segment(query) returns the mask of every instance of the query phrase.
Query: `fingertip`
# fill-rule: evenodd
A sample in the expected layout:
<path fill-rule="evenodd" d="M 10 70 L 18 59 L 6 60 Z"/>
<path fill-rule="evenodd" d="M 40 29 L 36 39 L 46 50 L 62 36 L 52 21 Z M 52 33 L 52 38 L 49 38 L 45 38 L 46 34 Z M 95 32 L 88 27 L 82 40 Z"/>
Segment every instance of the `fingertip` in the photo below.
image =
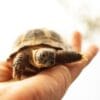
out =
<path fill-rule="evenodd" d="M 86 52 L 87 52 L 88 56 L 90 54 L 94 56 L 97 54 L 98 50 L 99 50 L 97 46 L 93 44 L 94 45 L 92 45 L 88 48 Z"/>
<path fill-rule="evenodd" d="M 12 78 L 12 71 L 9 67 L 9 65 L 5 62 L 0 62 L 0 82 L 7 81 Z"/>
<path fill-rule="evenodd" d="M 72 39 L 72 46 L 75 51 L 80 52 L 81 50 L 82 37 L 82 35 L 79 31 L 75 31 L 73 34 Z"/>
<path fill-rule="evenodd" d="M 98 52 L 98 50 L 99 50 L 97 46 L 93 44 L 93 45 L 90 46 L 84 53 L 84 55 L 87 59 L 86 64 L 87 62 L 87 64 L 91 62 L 91 60 L 95 57 Z"/>
<path fill-rule="evenodd" d="M 94 52 L 98 52 L 99 48 L 94 44 L 93 43 L 90 47 L 90 49 L 94 51 Z"/>
<path fill-rule="evenodd" d="M 82 34 L 78 31 L 76 31 L 72 33 L 75 34 L 73 35 L 79 36 Z"/>
<path fill-rule="evenodd" d="M 74 31 L 76 32 L 73 32 L 73 38 L 82 39 L 82 33 L 78 31 Z"/>

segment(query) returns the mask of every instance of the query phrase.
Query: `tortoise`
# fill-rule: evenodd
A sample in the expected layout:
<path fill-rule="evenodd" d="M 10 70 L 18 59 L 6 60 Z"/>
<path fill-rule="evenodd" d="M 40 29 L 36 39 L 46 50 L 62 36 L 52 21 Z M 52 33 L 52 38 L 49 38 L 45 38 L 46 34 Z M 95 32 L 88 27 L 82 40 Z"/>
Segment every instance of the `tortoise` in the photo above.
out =
<path fill-rule="evenodd" d="M 8 59 L 13 61 L 12 67 L 13 71 L 13 76 L 12 74 L 13 79 L 17 79 L 19 80 L 24 78 L 22 77 L 29 77 L 34 75 L 44 70 L 55 66 L 56 65 L 61 64 L 70 63 L 81 60 L 83 57 L 84 56 L 80 53 L 76 52 L 71 48 L 70 49 L 70 45 L 69 45 L 63 41 L 62 37 L 59 34 L 52 30 L 40 28 L 39 29 L 37 28 L 38 29 L 33 29 L 28 31 L 24 34 L 21 34 L 17 39 L 14 44 L 13 49 Z"/>

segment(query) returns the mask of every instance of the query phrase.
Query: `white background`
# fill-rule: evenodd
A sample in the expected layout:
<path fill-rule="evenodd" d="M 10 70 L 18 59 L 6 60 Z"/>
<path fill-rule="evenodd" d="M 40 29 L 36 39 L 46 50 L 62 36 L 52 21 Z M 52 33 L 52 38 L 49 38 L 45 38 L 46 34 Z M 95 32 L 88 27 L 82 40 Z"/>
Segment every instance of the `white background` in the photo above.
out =
<path fill-rule="evenodd" d="M 11 50 L 14 41 L 19 34 L 25 32 L 30 29 L 42 27 L 46 27 L 50 29 L 52 29 L 58 32 L 64 37 L 70 39 L 71 33 L 77 30 L 81 32 L 86 39 L 84 42 L 90 44 L 94 42 L 95 44 L 99 46 L 100 41 L 99 36 L 100 38 L 99 29 L 99 23 L 95 25 L 96 18 L 99 18 L 100 12 L 99 14 L 100 10 L 99 4 L 97 0 L 49 0 L 4 0 L 0 1 L 0 60 L 5 60 L 8 56 Z M 81 74 L 71 86 L 64 96 L 63 100 L 100 100 L 100 63 L 99 58 L 100 60 L 100 55 L 98 52 L 98 54 L 90 64 L 85 68 Z M 96 27 L 91 29 L 91 27 L 87 24 L 87 18 L 88 20 L 89 18 L 92 23 Z M 88 35 L 87 33 L 89 33 L 89 37 Z"/>

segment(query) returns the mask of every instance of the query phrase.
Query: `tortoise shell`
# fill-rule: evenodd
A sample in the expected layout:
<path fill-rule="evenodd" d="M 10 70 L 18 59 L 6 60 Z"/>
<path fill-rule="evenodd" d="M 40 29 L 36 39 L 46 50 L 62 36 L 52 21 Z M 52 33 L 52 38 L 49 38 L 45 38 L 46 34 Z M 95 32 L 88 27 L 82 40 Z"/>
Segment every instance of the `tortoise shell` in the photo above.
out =
<path fill-rule="evenodd" d="M 39 46 L 43 45 L 47 45 L 54 48 L 59 49 L 61 49 L 66 50 L 70 47 L 66 45 L 60 35 L 55 32 L 51 30 L 43 29 L 34 29 L 32 30 L 31 30 L 25 33 L 26 34 L 21 34 L 17 39 L 15 42 L 10 56 L 14 55 L 15 54 L 20 50 L 26 47 L 28 47 L 33 46 L 33 47 L 38 45 Z"/>

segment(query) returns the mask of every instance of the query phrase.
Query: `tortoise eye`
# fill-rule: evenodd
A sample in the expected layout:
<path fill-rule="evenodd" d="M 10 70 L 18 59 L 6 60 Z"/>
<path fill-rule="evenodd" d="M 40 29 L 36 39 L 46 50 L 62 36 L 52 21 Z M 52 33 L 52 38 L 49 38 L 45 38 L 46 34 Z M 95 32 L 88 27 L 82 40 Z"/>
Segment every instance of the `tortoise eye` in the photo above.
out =
<path fill-rule="evenodd" d="M 47 53 L 45 52 L 40 55 L 42 59 L 46 57 L 47 57 Z"/>
<path fill-rule="evenodd" d="M 45 57 L 46 55 L 47 54 L 42 54 L 42 57 Z"/>

